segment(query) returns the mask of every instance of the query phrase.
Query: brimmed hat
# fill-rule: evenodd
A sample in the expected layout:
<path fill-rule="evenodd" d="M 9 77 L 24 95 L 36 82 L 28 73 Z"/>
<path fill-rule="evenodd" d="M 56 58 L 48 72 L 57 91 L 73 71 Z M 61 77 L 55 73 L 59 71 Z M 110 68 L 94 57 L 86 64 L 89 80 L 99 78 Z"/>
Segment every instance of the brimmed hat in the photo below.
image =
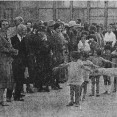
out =
<path fill-rule="evenodd" d="M 50 27 L 54 26 L 55 22 L 54 20 L 50 20 L 48 23 L 48 27 Z"/>
<path fill-rule="evenodd" d="M 15 17 L 14 21 L 20 21 L 22 24 L 24 21 L 24 19 L 20 16 L 16 17 Z"/>
<path fill-rule="evenodd" d="M 84 27 L 78 24 L 76 24 L 76 21 L 70 21 L 69 23 L 69 27 L 75 27 L 73 26 L 81 28 L 79 27 L 83 28 L 81 27 Z"/>
<path fill-rule="evenodd" d="M 70 21 L 69 23 L 69 27 L 78 26 L 78 23 L 77 25 L 75 21 Z"/>
<path fill-rule="evenodd" d="M 36 24 L 41 27 L 45 27 L 44 23 L 41 19 L 41 21 L 38 21 L 40 22 Z"/>
<path fill-rule="evenodd" d="M 68 23 L 64 23 L 64 24 L 65 27 L 69 27 L 69 24 Z"/>

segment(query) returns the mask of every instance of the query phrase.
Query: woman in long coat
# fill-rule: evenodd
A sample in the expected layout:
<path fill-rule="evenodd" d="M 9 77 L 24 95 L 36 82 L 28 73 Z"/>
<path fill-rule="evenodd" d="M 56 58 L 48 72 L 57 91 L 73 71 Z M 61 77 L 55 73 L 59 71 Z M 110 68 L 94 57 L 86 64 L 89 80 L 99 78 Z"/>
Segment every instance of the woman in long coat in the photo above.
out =
<path fill-rule="evenodd" d="M 69 42 L 66 40 L 65 39 L 61 31 L 62 29 L 61 30 L 61 25 L 58 23 L 57 22 L 54 26 L 54 29 L 55 31 L 53 35 L 53 60 L 54 58 L 53 62 L 54 60 L 53 64 L 55 64 L 53 66 L 55 67 L 63 63 L 64 63 L 64 57 L 65 45 Z M 63 72 L 59 71 L 58 72 L 58 73 L 53 74 L 56 82 L 56 86 L 59 90 L 60 89 L 62 88 L 59 86 L 59 82 L 61 78 L 62 73 L 61 75 L 61 73 Z"/>
<path fill-rule="evenodd" d="M 36 26 L 35 31 L 36 31 L 34 35 L 33 33 L 33 37 L 30 44 L 34 51 L 34 55 L 36 60 L 35 59 L 36 63 L 35 69 L 36 73 L 34 74 L 36 74 L 34 82 L 35 87 L 37 88 L 39 92 L 45 90 L 43 91 L 49 92 L 50 75 L 51 70 L 52 72 L 50 63 L 51 59 L 51 52 L 50 45 L 48 41 L 47 36 L 45 32 L 45 30 L 46 30 L 44 25 L 40 23 L 38 24 L 36 24 Z M 30 77 L 30 73 L 29 71 L 29 75 Z M 45 88 L 42 87 L 45 86 Z"/>
<path fill-rule="evenodd" d="M 0 102 L 3 106 L 6 105 L 4 101 L 3 96 L 5 88 L 10 89 L 11 89 L 12 85 L 11 82 L 12 84 L 12 64 L 13 58 L 12 60 L 12 55 L 17 54 L 17 51 L 14 49 L 13 48 L 9 41 L 7 39 L 7 35 L 8 21 L 6 20 L 2 20 L 1 23 L 0 38 Z"/>

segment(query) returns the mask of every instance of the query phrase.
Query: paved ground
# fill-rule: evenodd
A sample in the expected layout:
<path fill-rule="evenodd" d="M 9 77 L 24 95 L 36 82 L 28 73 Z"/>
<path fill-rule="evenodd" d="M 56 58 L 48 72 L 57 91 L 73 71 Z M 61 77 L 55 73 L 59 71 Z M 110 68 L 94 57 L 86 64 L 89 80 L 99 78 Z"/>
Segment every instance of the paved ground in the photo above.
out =
<path fill-rule="evenodd" d="M 42 93 L 26 94 L 25 101 L 23 102 L 14 102 L 14 101 L 7 107 L 1 107 L 0 105 L 0 117 L 117 117 L 117 94 L 106 95 L 102 94 L 101 95 L 100 97 L 91 97 L 87 96 L 86 101 L 84 101 L 81 105 L 81 107 L 66 107 L 69 101 L 69 87 L 64 84 L 62 84 L 63 89 L 59 91 L 52 91 L 48 93 L 44 92 Z M 102 79 L 101 78 L 101 83 L 100 88 L 101 86 L 100 93 L 102 93 L 104 92 Z M 89 95 L 90 91 L 90 84 L 89 82 L 88 89 L 88 94 L 86 95 Z"/>

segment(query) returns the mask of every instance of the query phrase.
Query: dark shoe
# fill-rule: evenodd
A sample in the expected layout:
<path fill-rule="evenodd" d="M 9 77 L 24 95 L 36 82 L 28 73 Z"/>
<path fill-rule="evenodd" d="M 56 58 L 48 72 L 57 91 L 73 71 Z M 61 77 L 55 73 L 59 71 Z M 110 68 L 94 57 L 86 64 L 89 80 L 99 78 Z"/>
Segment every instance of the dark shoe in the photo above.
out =
<path fill-rule="evenodd" d="M 59 89 L 62 89 L 59 85 L 55 86 Z"/>
<path fill-rule="evenodd" d="M 58 89 L 63 89 L 59 86 L 57 86 Z"/>
<path fill-rule="evenodd" d="M 106 91 L 102 94 L 108 94 L 108 91 Z"/>
<path fill-rule="evenodd" d="M 52 87 L 52 90 L 58 90 L 60 89 L 56 87 Z"/>
<path fill-rule="evenodd" d="M 7 98 L 6 102 L 7 100 L 7 102 L 11 102 L 11 98 Z"/>
<path fill-rule="evenodd" d="M 36 91 L 41 92 L 43 91 L 43 89 L 39 89 Z"/>
<path fill-rule="evenodd" d="M 70 102 L 67 106 L 73 106 L 74 104 L 74 102 Z"/>
<path fill-rule="evenodd" d="M 58 87 L 58 89 L 63 89 L 60 87 Z"/>
<path fill-rule="evenodd" d="M 26 96 L 23 94 L 20 95 L 21 98 Z"/>
<path fill-rule="evenodd" d="M 27 93 L 34 93 L 34 91 L 30 88 L 25 89 L 27 90 Z"/>
<path fill-rule="evenodd" d="M 81 105 L 79 104 L 74 104 L 75 107 L 79 107 Z"/>
<path fill-rule="evenodd" d="M 50 92 L 49 88 L 47 88 L 43 91 L 47 92 Z"/>
<path fill-rule="evenodd" d="M 24 101 L 24 99 L 14 99 L 14 101 Z"/>
<path fill-rule="evenodd" d="M 10 106 L 5 102 L 0 102 L 0 105 L 5 106 Z"/>
<path fill-rule="evenodd" d="M 97 94 L 96 93 L 96 97 L 99 97 L 101 95 Z"/>
<path fill-rule="evenodd" d="M 117 90 L 113 90 L 113 93 L 117 92 L 115 91 Z"/>
<path fill-rule="evenodd" d="M 93 94 L 88 95 L 91 97 L 95 95 Z"/>

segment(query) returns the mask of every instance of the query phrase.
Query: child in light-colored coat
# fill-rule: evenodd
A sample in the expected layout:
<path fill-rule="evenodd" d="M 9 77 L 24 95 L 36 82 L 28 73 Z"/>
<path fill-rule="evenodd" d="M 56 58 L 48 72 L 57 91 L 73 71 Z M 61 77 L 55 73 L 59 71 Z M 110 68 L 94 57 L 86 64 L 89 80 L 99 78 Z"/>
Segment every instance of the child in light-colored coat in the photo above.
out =
<path fill-rule="evenodd" d="M 86 68 L 84 64 L 83 63 L 82 59 L 80 58 L 80 54 L 76 51 L 74 52 L 72 52 L 71 57 L 71 59 L 72 61 L 68 63 L 59 65 L 60 66 L 53 69 L 55 73 L 56 71 L 57 70 L 63 68 L 68 68 L 68 80 L 67 82 L 70 87 L 70 100 L 71 100 L 69 104 L 67 105 L 69 106 L 73 106 L 75 104 L 76 107 L 80 105 L 79 101 L 80 103 L 81 89 L 82 83 L 84 82 L 83 75 L 84 69 L 88 70 L 89 71 L 91 70 L 87 68 Z M 74 98 L 75 96 L 75 100 L 74 102 Z"/>

